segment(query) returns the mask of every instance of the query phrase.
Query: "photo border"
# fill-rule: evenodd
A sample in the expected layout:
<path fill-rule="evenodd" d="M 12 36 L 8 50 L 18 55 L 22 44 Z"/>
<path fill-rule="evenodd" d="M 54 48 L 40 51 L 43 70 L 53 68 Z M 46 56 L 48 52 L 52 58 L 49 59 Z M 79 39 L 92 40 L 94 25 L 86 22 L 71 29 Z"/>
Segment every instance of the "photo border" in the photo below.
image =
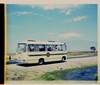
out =
<path fill-rule="evenodd" d="M 100 44 L 99 43 L 100 42 L 100 37 L 99 37 L 100 35 L 99 35 L 100 29 L 99 28 L 100 28 L 99 22 L 100 22 L 100 16 L 99 16 L 100 14 L 99 14 L 100 13 L 100 5 L 98 0 L 85 0 L 83 1 L 83 0 L 71 0 L 69 2 L 67 2 L 67 4 L 73 4 L 73 3 L 76 4 L 78 2 L 78 5 L 79 3 L 81 4 L 97 4 L 98 5 L 98 16 L 97 17 L 98 17 L 98 83 L 100 83 L 100 66 L 99 65 L 100 65 L 100 57 L 99 56 L 100 55 Z M 55 2 L 56 2 L 56 4 L 66 4 L 64 1 L 66 1 L 66 0 L 63 0 L 60 2 L 57 3 L 56 1 L 58 1 L 58 0 L 51 0 L 51 1 L 50 0 L 49 1 L 48 0 L 42 0 L 40 1 L 40 0 L 28 0 L 28 1 L 24 0 L 23 1 L 20 1 L 20 0 L 13 0 L 13 1 L 10 1 L 10 0 L 8 1 L 8 0 L 4 0 L 2 1 L 5 4 L 5 7 L 6 7 L 6 4 L 26 4 L 28 2 L 29 5 L 31 3 L 31 4 L 46 4 L 49 3 L 49 4 L 51 3 L 52 4 L 54 3 L 55 4 Z M 6 35 L 8 34 L 6 33 L 6 25 L 5 25 L 5 49 L 6 49 L 7 45 L 6 45 Z M 5 56 L 5 64 L 6 64 L 6 56 Z M 5 73 L 6 73 L 6 66 L 5 66 Z M 5 74 L 5 79 L 6 79 L 6 74 Z M 6 50 L 5 51 L 4 53 L 6 54 Z M 33 1 L 33 3 L 29 1 Z M 73 2 L 73 1 L 77 1 L 77 2 Z M 6 12 L 6 8 L 5 8 L 5 12 Z M 6 13 L 5 13 L 5 17 L 6 17 Z M 7 18 L 6 18 L 6 21 L 7 21 Z M 44 1 L 46 1 L 45 3 Z M 80 3 L 80 1 L 82 2 Z M 15 84 L 17 84 L 17 82 Z M 50 2 L 53 1 L 53 2 Z M 7 84 L 8 85 L 9 83 Z M 83 3 L 83 2 L 85 2 Z M 5 23 L 6 24 L 6 22 Z M 18 82 L 19 83 L 19 81 Z M 40 83 L 40 84 L 42 84 Z M 96 83 L 96 84 L 98 84 Z M 72 84 L 72 85 L 74 85 Z M 60 1 L 60 0 L 59 0 Z M 72 2 L 72 3 L 71 3 Z M 6 80 L 5 80 L 6 81 Z M 13 84 L 14 84 L 14 83 Z M 33 84 L 33 83 L 32 83 Z M 65 83 L 66 84 L 66 83 Z M 69 83 L 68 84 L 69 84 Z M 93 83 L 94 84 L 94 83 Z M 35 84 L 36 85 L 36 84 Z M 89 85 L 89 84 L 88 84 Z"/>

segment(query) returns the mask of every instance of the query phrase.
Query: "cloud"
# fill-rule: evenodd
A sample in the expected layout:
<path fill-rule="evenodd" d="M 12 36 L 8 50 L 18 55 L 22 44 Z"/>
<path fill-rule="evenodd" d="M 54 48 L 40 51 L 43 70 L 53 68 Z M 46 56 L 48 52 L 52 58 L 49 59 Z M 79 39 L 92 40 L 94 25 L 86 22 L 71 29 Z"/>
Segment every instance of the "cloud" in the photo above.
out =
<path fill-rule="evenodd" d="M 79 33 L 72 32 L 70 33 L 65 33 L 58 36 L 59 38 L 66 39 L 76 38 L 80 38 L 81 36 L 81 34 Z"/>
<path fill-rule="evenodd" d="M 88 16 L 78 16 L 73 18 L 67 19 L 63 20 L 66 22 L 78 22 L 84 20 L 88 18 Z"/>
<path fill-rule="evenodd" d="M 70 21 L 76 22 L 81 21 L 88 18 L 88 16 L 80 16 L 72 18 L 72 20 Z"/>
<path fill-rule="evenodd" d="M 66 13 L 66 15 L 68 15 L 72 14 L 72 10 L 70 8 Z"/>
<path fill-rule="evenodd" d="M 46 10 L 48 10 L 59 9 L 63 10 L 63 9 L 76 8 L 82 7 L 84 5 L 76 4 L 61 4 L 63 5 L 59 4 L 35 4 L 37 5 L 33 4 L 35 5 L 17 5 L 20 6 L 28 6 L 32 8 L 38 7 L 43 9 Z"/>
<path fill-rule="evenodd" d="M 60 14 L 61 13 L 65 13 L 63 14 L 68 15 L 72 14 L 73 11 L 74 13 L 75 9 L 75 8 L 79 8 L 83 6 L 84 5 L 74 4 L 67 4 L 59 5 L 55 4 L 57 5 L 49 4 L 50 5 L 46 4 L 48 5 L 31 5 L 32 8 L 36 8 L 35 7 L 41 8 L 47 11 L 50 10 L 59 9 Z"/>
<path fill-rule="evenodd" d="M 34 9 L 35 8 L 39 8 L 45 10 L 45 11 L 58 9 L 60 13 L 64 13 L 65 15 L 69 15 L 73 13 L 74 12 L 76 8 L 79 8 L 85 5 L 75 4 L 61 4 L 63 5 L 59 4 L 39 4 L 35 5 L 36 4 L 32 5 L 17 5 L 19 6 L 23 7 L 21 6 L 26 7 L 28 6 Z"/>
<path fill-rule="evenodd" d="M 25 11 L 21 12 L 14 12 L 9 14 L 13 15 L 17 15 L 18 16 L 23 15 L 27 15 L 32 14 L 36 16 L 40 16 L 43 17 L 45 15 L 41 14 L 32 12 L 28 12 Z"/>
<path fill-rule="evenodd" d="M 47 4 L 45 5 L 31 5 L 32 9 L 33 8 L 37 7 L 47 11 L 49 10 L 53 10 L 58 9 L 59 11 L 59 13 L 64 13 L 65 15 L 69 15 L 73 13 L 75 10 L 75 9 L 83 7 L 85 5 L 73 4 L 65 4 L 61 5 L 57 4 Z"/>
<path fill-rule="evenodd" d="M 33 13 L 33 15 L 39 16 L 43 17 L 45 15 L 37 13 Z"/>
<path fill-rule="evenodd" d="M 32 12 L 28 12 L 25 11 L 21 12 L 14 12 L 10 14 L 13 15 L 17 15 L 18 16 L 23 15 L 32 14 Z"/>
<path fill-rule="evenodd" d="M 62 4 L 64 5 L 53 4 L 55 5 L 51 4 L 47 4 L 45 5 L 31 5 L 32 8 L 39 7 L 45 10 L 49 10 L 58 9 L 62 9 L 60 10 L 64 9 L 75 8 L 82 6 L 81 5 L 75 4 L 64 4 L 66 5 Z"/>
<path fill-rule="evenodd" d="M 54 35 L 56 33 L 50 32 L 48 33 L 46 34 L 48 35 Z"/>
<path fill-rule="evenodd" d="M 68 15 L 73 14 L 71 13 L 75 10 L 70 9 L 64 10 L 66 9 L 62 10 L 61 9 L 60 13 L 65 13 L 63 14 Z"/>

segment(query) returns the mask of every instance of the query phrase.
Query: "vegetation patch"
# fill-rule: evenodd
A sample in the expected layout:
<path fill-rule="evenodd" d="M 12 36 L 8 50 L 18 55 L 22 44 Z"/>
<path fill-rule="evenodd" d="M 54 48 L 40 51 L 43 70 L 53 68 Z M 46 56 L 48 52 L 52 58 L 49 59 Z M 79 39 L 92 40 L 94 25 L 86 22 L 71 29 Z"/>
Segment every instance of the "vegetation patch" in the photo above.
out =
<path fill-rule="evenodd" d="M 62 69 L 51 72 L 48 72 L 43 75 L 38 79 L 40 79 L 48 81 L 61 80 L 63 80 L 62 77 L 65 73 L 67 74 L 72 71 L 77 70 L 83 70 L 84 69 L 96 67 L 97 69 L 97 65 L 94 65 L 90 66 L 86 66 L 79 68 L 66 69 L 64 70 Z M 94 80 L 97 80 L 97 76 L 96 79 Z"/>

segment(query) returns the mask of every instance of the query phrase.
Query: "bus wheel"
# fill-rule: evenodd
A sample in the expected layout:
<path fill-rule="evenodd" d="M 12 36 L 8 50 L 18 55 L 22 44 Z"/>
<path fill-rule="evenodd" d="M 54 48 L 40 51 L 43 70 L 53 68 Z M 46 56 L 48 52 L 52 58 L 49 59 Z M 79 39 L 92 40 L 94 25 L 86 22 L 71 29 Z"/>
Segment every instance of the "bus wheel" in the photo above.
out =
<path fill-rule="evenodd" d="M 63 56 L 61 61 L 65 61 L 67 59 L 65 58 L 67 57 Z"/>
<path fill-rule="evenodd" d="M 44 59 L 39 59 L 38 64 L 40 65 L 44 64 Z"/>

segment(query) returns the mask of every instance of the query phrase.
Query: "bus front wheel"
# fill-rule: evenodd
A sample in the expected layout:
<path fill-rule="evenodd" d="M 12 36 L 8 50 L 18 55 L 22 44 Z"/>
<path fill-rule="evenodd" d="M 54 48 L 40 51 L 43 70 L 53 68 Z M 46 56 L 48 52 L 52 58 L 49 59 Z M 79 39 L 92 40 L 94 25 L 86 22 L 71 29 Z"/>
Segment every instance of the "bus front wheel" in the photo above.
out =
<path fill-rule="evenodd" d="M 38 64 L 40 65 L 44 64 L 44 59 L 39 59 Z"/>
<path fill-rule="evenodd" d="M 61 61 L 65 61 L 67 59 L 65 58 L 67 57 L 63 56 Z"/>

